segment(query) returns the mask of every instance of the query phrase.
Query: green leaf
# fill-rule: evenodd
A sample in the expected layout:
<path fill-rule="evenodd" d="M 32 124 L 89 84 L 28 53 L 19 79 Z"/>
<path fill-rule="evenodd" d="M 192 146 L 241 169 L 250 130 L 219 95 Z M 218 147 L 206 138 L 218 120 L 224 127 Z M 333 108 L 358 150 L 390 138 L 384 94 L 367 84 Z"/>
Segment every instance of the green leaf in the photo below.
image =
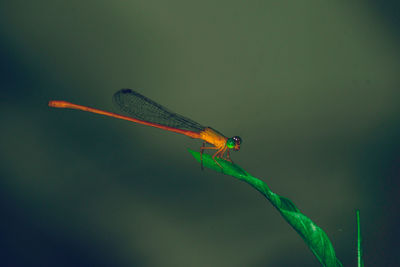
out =
<path fill-rule="evenodd" d="M 323 266 L 332 267 L 342 266 L 341 262 L 337 259 L 332 245 L 326 233 L 309 218 L 300 212 L 300 210 L 296 207 L 292 201 L 286 198 L 272 192 L 266 184 L 261 180 L 252 176 L 239 166 L 235 164 L 222 159 L 216 159 L 223 169 L 217 165 L 210 155 L 206 154 L 202 154 L 202 160 L 204 166 L 217 171 L 234 177 L 247 183 L 266 197 L 275 208 L 279 211 L 282 216 L 294 229 L 302 238 L 319 261 Z M 188 149 L 191 154 L 200 162 L 200 153 L 192 150 Z"/>

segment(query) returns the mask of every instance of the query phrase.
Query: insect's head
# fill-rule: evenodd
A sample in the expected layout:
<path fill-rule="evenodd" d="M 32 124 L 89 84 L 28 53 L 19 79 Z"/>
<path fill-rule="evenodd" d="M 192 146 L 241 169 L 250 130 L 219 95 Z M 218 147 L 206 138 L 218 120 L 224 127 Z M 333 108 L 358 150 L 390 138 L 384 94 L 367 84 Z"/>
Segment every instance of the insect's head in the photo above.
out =
<path fill-rule="evenodd" d="M 229 149 L 234 149 L 232 150 L 236 151 L 240 150 L 240 145 L 242 141 L 242 139 L 238 136 L 233 136 L 235 137 L 228 138 L 226 144 Z"/>

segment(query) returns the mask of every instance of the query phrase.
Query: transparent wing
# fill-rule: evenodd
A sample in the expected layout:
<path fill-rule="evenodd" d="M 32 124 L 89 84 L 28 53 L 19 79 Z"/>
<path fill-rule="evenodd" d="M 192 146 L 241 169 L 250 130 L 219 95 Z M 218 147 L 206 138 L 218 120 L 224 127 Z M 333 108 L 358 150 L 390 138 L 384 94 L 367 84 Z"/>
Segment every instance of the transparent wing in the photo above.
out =
<path fill-rule="evenodd" d="M 113 101 L 120 110 L 127 115 L 131 117 L 150 122 L 170 127 L 198 132 L 202 131 L 205 127 L 196 122 L 185 117 L 175 113 L 169 110 L 161 105 L 131 89 L 122 89 L 114 94 Z"/>

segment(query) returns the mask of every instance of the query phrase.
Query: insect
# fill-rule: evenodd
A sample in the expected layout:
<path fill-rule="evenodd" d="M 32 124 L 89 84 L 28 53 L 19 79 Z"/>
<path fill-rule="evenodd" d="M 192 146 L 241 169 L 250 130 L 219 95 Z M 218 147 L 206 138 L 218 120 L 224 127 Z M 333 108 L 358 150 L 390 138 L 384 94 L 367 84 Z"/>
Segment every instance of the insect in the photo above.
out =
<path fill-rule="evenodd" d="M 154 127 L 173 132 L 183 134 L 191 138 L 203 140 L 203 145 L 200 149 L 201 161 L 201 168 L 203 169 L 202 156 L 204 149 L 217 150 L 211 157 L 222 170 L 222 166 L 217 162 L 215 158 L 220 158 L 232 162 L 230 158 L 229 149 L 233 149 L 235 151 L 239 151 L 242 140 L 239 136 L 228 138 L 216 130 L 210 127 L 206 127 L 190 119 L 171 111 L 152 100 L 131 89 L 122 89 L 114 93 L 113 100 L 122 112 L 129 116 L 126 116 L 64 101 L 55 100 L 49 101 L 48 106 L 56 108 L 64 108 L 75 109 L 94 113 L 112 117 Z M 206 146 L 206 143 L 208 143 L 214 146 Z M 226 158 L 224 156 L 226 152 Z"/>

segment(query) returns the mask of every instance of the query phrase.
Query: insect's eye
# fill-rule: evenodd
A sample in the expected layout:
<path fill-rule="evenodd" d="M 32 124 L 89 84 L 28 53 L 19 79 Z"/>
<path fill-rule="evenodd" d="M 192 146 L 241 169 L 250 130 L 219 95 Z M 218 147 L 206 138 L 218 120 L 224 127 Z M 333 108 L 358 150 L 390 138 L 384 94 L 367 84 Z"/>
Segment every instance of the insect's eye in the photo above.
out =
<path fill-rule="evenodd" d="M 241 144 L 242 140 L 239 136 L 235 136 L 231 138 L 235 141 L 236 144 Z"/>

